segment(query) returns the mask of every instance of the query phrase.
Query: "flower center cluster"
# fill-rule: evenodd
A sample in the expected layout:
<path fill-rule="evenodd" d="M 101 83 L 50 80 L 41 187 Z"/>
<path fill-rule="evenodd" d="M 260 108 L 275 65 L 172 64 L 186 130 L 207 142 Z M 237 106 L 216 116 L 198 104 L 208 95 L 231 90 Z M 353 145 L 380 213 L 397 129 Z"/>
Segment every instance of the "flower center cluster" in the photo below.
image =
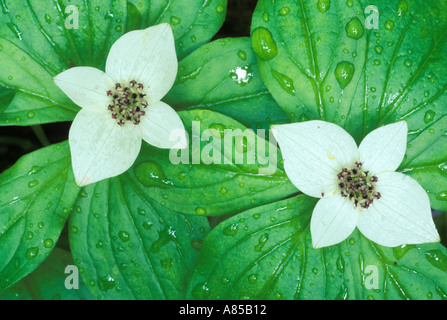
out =
<path fill-rule="evenodd" d="M 145 98 L 146 94 L 143 93 L 143 85 L 132 79 L 126 87 L 119 83 L 116 84 L 114 90 L 107 91 L 107 96 L 112 97 L 112 103 L 108 107 L 108 109 L 111 113 L 112 118 L 117 120 L 117 125 L 124 126 L 126 122 L 130 122 L 137 126 L 140 122 L 140 118 L 145 115 L 145 111 L 143 109 L 147 108 L 148 104 Z"/>
<path fill-rule="evenodd" d="M 366 209 L 373 203 L 374 199 L 381 199 L 381 194 L 375 190 L 378 179 L 375 175 L 370 176 L 368 171 L 362 171 L 362 163 L 356 162 L 352 168 L 343 168 L 341 172 L 337 176 L 339 183 L 340 192 L 342 197 L 347 197 L 354 202 L 355 207 L 359 206 L 362 208 Z"/>

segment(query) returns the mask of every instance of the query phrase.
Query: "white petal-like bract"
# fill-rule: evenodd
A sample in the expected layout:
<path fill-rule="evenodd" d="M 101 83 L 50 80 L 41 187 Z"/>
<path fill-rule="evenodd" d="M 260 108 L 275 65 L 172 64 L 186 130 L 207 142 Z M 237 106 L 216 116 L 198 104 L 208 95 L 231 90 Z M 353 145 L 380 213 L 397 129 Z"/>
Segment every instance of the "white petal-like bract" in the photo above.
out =
<path fill-rule="evenodd" d="M 395 172 L 385 172 L 378 174 L 377 191 L 381 193 L 381 198 L 377 200 L 366 210 L 362 211 L 359 218 L 358 227 L 361 233 L 371 240 L 381 245 L 391 247 L 406 244 L 414 244 L 436 242 L 440 240 L 433 221 L 431 212 L 429 199 L 425 190 L 412 178 L 403 174 Z"/>
<path fill-rule="evenodd" d="M 337 184 L 337 175 L 343 167 L 352 166 L 359 158 L 358 149 L 355 141 L 345 130 L 334 124 L 322 121 L 315 121 L 278 125 L 273 126 L 272 131 L 280 147 L 284 161 L 285 170 L 290 180 L 299 190 L 308 195 L 315 197 L 321 197 L 322 193 L 326 194 L 335 192 Z"/>
<path fill-rule="evenodd" d="M 121 127 L 107 114 L 96 114 L 82 109 L 77 115 L 71 127 L 69 135 L 69 141 L 72 158 L 72 162 L 76 183 L 81 187 L 112 177 L 122 174 L 132 166 L 138 155 L 141 148 L 141 133 L 137 126 L 130 124 Z"/>
<path fill-rule="evenodd" d="M 407 144 L 407 136 L 408 130 L 406 121 L 401 121 L 396 123 L 390 124 L 379 128 L 371 132 L 364 138 L 359 147 L 360 158 L 364 169 L 374 173 L 375 174 L 385 171 L 395 171 L 401 163 L 405 155 Z"/>
<path fill-rule="evenodd" d="M 108 56 L 106 67 L 106 71 L 109 76 L 117 82 L 127 82 L 134 80 L 144 85 L 144 90 L 147 95 L 148 103 L 152 104 L 160 100 L 169 92 L 176 78 L 178 68 L 178 64 L 173 33 L 170 24 L 163 23 L 143 30 L 138 30 L 127 33 L 117 40 L 112 47 Z"/>
<path fill-rule="evenodd" d="M 54 79 L 56 84 L 74 103 L 83 108 L 96 112 L 107 113 L 107 106 L 110 102 L 111 98 L 107 96 L 107 91 L 111 89 L 114 83 L 108 75 L 102 71 L 91 67 L 76 67 L 67 70 L 57 75 Z"/>
<path fill-rule="evenodd" d="M 159 148 L 177 148 L 182 149 L 187 147 L 187 138 L 183 122 L 175 110 L 161 101 L 149 106 L 146 110 L 146 114 L 143 118 L 142 116 L 140 125 L 143 139 L 148 143 Z"/>
<path fill-rule="evenodd" d="M 334 245 L 344 240 L 355 230 L 359 215 L 359 212 L 354 207 L 353 203 L 349 200 L 338 195 L 335 195 L 321 198 L 316 205 L 313 212 L 310 225 L 312 238 L 312 243 L 314 248 L 319 248 Z"/>

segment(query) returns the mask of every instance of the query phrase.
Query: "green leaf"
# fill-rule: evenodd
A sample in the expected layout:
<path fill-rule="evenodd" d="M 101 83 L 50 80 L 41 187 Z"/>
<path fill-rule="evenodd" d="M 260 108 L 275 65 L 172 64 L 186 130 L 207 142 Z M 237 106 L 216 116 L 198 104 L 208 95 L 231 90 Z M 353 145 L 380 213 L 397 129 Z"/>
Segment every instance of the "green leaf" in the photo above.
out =
<path fill-rule="evenodd" d="M 13 99 L 15 94 L 13 93 L 15 92 L 2 88 L 0 88 L 0 114 L 6 109 Z"/>
<path fill-rule="evenodd" d="M 127 30 L 140 29 L 165 22 L 170 23 L 173 29 L 176 42 L 177 53 L 180 60 L 187 55 L 208 41 L 215 35 L 222 25 L 225 18 L 227 4 L 227 0 L 194 0 L 190 1 L 178 0 L 129 0 L 128 3 L 129 12 L 133 14 L 128 16 L 133 20 Z"/>
<path fill-rule="evenodd" d="M 70 246 L 77 265 L 82 271 L 82 275 L 90 290 L 97 299 L 182 299 L 185 294 L 185 284 L 198 256 L 198 250 L 209 227 L 207 219 L 203 217 L 187 217 L 166 208 L 153 201 L 148 195 L 150 191 L 138 182 L 132 174 L 126 173 L 119 177 L 103 181 L 83 189 L 78 200 L 76 209 L 70 218 Z"/>
<path fill-rule="evenodd" d="M 68 97 L 59 90 L 53 82 L 52 75 L 40 64 L 29 55 L 8 40 L 0 37 L 0 67 L 2 71 L 0 75 L 0 87 L 8 91 L 10 96 L 7 100 L 3 102 L 0 109 L 5 110 L 0 115 L 0 125 L 24 125 L 39 124 L 48 122 L 65 121 L 72 120 L 80 108 L 75 106 Z"/>
<path fill-rule="evenodd" d="M 137 180 L 150 189 L 147 194 L 153 200 L 169 209 L 186 214 L 214 216 L 218 215 L 233 214 L 255 206 L 279 200 L 297 192 L 296 188 L 290 183 L 281 166 L 281 155 L 276 147 L 253 133 L 235 120 L 214 112 L 206 110 L 191 110 L 179 112 L 190 138 L 190 149 L 183 151 L 180 155 L 175 151 L 165 150 L 149 147 L 144 147 L 132 170 Z M 240 130 L 240 134 L 234 139 L 228 136 L 234 143 L 225 145 L 225 136 L 228 129 Z M 258 148 L 264 144 L 267 155 Z M 214 146 L 216 150 L 210 151 L 209 146 Z M 241 133 L 247 134 L 247 141 Z"/>
<path fill-rule="evenodd" d="M 269 129 L 270 124 L 284 123 L 288 121 L 287 116 L 277 105 L 260 78 L 255 55 L 251 47 L 250 38 L 228 38 L 218 40 L 202 46 L 180 62 L 179 71 L 176 82 L 169 94 L 165 97 L 164 101 L 178 109 L 209 109 L 229 116 L 254 129 L 259 128 Z"/>
<path fill-rule="evenodd" d="M 57 240 L 79 192 L 79 188 L 74 183 L 68 143 L 61 143 L 34 152 L 22 158 L 12 167 L 0 175 L 0 291 L 10 286 L 34 270 L 40 263 L 46 259 L 52 250 Z"/>
<path fill-rule="evenodd" d="M 432 208 L 443 210 L 447 209 L 447 176 L 445 172 L 445 163 L 447 159 L 447 94 L 446 66 L 447 62 L 447 3 L 438 1 L 402 0 L 392 5 L 387 1 L 377 1 L 373 4 L 380 10 L 379 29 L 366 29 L 363 22 L 371 15 L 363 13 L 369 2 L 340 0 L 312 2 L 306 1 L 260 0 L 253 17 L 252 32 L 253 49 L 257 55 L 260 74 L 270 92 L 292 121 L 300 121 L 312 119 L 321 119 L 342 125 L 358 142 L 368 133 L 379 126 L 405 119 L 409 127 L 407 158 L 399 169 L 415 178 L 429 192 Z"/>
<path fill-rule="evenodd" d="M 410 245 L 393 248 L 382 247 L 368 240 L 356 231 L 346 240 L 337 245 L 322 249 L 313 249 L 311 244 L 310 219 L 316 199 L 301 195 L 283 201 L 252 209 L 224 221 L 209 233 L 202 246 L 201 254 L 195 271 L 188 288 L 188 298 L 203 299 L 405 299 L 447 299 L 447 249 L 439 244 Z"/>
<path fill-rule="evenodd" d="M 69 252 L 58 248 L 55 248 L 48 258 L 32 273 L 13 286 L 0 293 L 0 300 L 84 300 L 92 298 L 85 284 L 80 279 L 79 289 L 68 290 L 65 286 L 65 281 L 68 274 L 64 273 L 67 265 L 74 265 L 73 260 Z"/>

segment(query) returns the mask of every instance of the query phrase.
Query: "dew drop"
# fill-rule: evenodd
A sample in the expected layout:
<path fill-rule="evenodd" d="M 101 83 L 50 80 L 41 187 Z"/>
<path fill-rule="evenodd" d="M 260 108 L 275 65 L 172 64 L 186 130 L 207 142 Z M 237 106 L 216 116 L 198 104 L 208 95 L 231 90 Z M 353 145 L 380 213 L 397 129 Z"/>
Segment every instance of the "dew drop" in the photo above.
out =
<path fill-rule="evenodd" d="M 142 226 L 143 226 L 144 229 L 149 230 L 152 228 L 153 223 L 149 221 L 145 221 L 147 222 L 144 222 Z"/>
<path fill-rule="evenodd" d="M 290 8 L 286 7 L 284 7 L 280 9 L 278 13 L 279 15 L 284 16 L 285 16 L 290 13 Z"/>
<path fill-rule="evenodd" d="M 33 248 L 29 248 L 26 252 L 25 256 L 28 260 L 33 259 L 38 255 L 39 249 L 38 247 L 31 247 Z"/>
<path fill-rule="evenodd" d="M 408 4 L 406 0 L 399 0 L 397 6 L 396 11 L 397 9 L 397 14 L 399 17 L 403 17 L 408 10 Z"/>
<path fill-rule="evenodd" d="M 115 279 L 110 275 L 108 275 L 104 277 L 98 277 L 97 282 L 100 290 L 105 292 L 110 290 L 114 288 L 116 284 L 115 281 Z"/>
<path fill-rule="evenodd" d="M 383 47 L 379 45 L 375 46 L 375 51 L 377 54 L 381 54 L 383 51 Z"/>
<path fill-rule="evenodd" d="M 447 201 L 447 190 L 441 192 L 436 194 L 435 198 L 438 200 L 443 201 Z"/>
<path fill-rule="evenodd" d="M 289 94 L 293 96 L 297 95 L 296 94 L 296 91 L 294 85 L 293 80 L 287 76 L 281 73 L 280 73 L 273 69 L 271 69 L 271 72 L 273 76 L 281 87 L 283 89 Z"/>
<path fill-rule="evenodd" d="M 192 296 L 196 299 L 202 300 L 207 298 L 210 294 L 210 290 L 206 283 L 198 283 L 192 290 L 191 292 Z"/>
<path fill-rule="evenodd" d="M 427 124 L 432 121 L 433 121 L 434 118 L 436 114 L 435 111 L 431 110 L 429 110 L 425 113 L 424 118 L 424 122 Z"/>
<path fill-rule="evenodd" d="M 393 30 L 395 25 L 393 21 L 389 20 L 388 19 L 385 23 L 385 29 L 389 31 L 392 31 Z"/>
<path fill-rule="evenodd" d="M 254 248 L 255 251 L 262 251 L 262 250 L 269 238 L 269 234 L 266 233 L 266 234 L 261 235 L 258 241 L 258 243 Z"/>
<path fill-rule="evenodd" d="M 231 225 L 225 228 L 222 232 L 224 235 L 231 236 L 235 235 L 238 231 L 238 225 L 236 224 L 231 224 Z"/>
<path fill-rule="evenodd" d="M 173 26 L 177 25 L 181 23 L 181 18 L 180 18 L 173 16 L 170 19 L 170 24 Z"/>
<path fill-rule="evenodd" d="M 167 179 L 162 168 L 159 164 L 152 161 L 147 161 L 137 165 L 134 170 L 135 174 L 137 178 L 141 183 L 147 187 L 155 187 L 166 188 L 173 185 L 173 182 Z"/>
<path fill-rule="evenodd" d="M 356 40 L 360 39 L 363 35 L 364 34 L 364 30 L 363 25 L 357 17 L 354 17 L 347 23 L 345 27 L 346 35 L 351 38 Z"/>
<path fill-rule="evenodd" d="M 401 245 L 403 246 L 398 246 L 393 248 L 393 256 L 398 260 L 402 258 L 408 251 L 416 247 L 414 246 L 416 245 Z"/>
<path fill-rule="evenodd" d="M 47 239 L 45 240 L 44 241 L 44 245 L 46 248 L 50 248 L 53 247 L 54 242 L 53 241 L 52 239 Z"/>
<path fill-rule="evenodd" d="M 434 249 L 436 250 L 432 250 L 425 252 L 425 256 L 429 263 L 433 265 L 435 267 L 443 271 L 443 272 L 447 272 L 447 255 L 446 255 L 439 249 Z"/>
<path fill-rule="evenodd" d="M 45 14 L 44 18 L 46 23 L 49 24 L 51 24 L 52 20 L 52 18 L 50 14 Z"/>
<path fill-rule="evenodd" d="M 255 274 L 251 274 L 250 276 L 249 274 L 248 280 L 250 283 L 255 284 L 256 284 L 258 279 L 257 280 L 257 275 Z"/>
<path fill-rule="evenodd" d="M 128 242 L 130 240 L 130 236 L 128 232 L 124 231 L 120 231 L 118 234 L 119 238 L 124 242 Z"/>
<path fill-rule="evenodd" d="M 196 214 L 201 215 L 206 215 L 207 211 L 205 208 L 199 207 L 195 209 Z"/>
<path fill-rule="evenodd" d="M 36 180 L 32 180 L 34 181 L 30 181 L 28 184 L 28 187 L 31 188 L 32 188 L 38 185 L 40 183 Z"/>
<path fill-rule="evenodd" d="M 318 0 L 317 4 L 317 8 L 321 13 L 325 13 L 330 9 L 331 1 L 329 0 Z"/>
<path fill-rule="evenodd" d="M 230 71 L 229 76 L 235 83 L 242 87 L 246 85 L 250 82 L 254 75 L 253 71 L 252 71 L 251 67 L 247 66 L 246 66 L 242 68 L 238 67 Z"/>
<path fill-rule="evenodd" d="M 241 50 L 240 49 L 237 53 L 238 57 L 242 60 L 245 61 L 247 58 L 247 53 L 245 51 Z"/>
<path fill-rule="evenodd" d="M 257 56 L 262 60 L 267 61 L 273 59 L 278 53 L 276 42 L 275 42 L 271 33 L 268 29 L 261 27 L 254 30 L 252 37 L 252 41 L 253 49 Z"/>
<path fill-rule="evenodd" d="M 335 77 L 341 88 L 342 89 L 343 89 L 347 86 L 348 86 L 352 79 L 355 71 L 355 66 L 351 63 L 346 61 L 342 61 L 337 64 L 335 71 Z"/>

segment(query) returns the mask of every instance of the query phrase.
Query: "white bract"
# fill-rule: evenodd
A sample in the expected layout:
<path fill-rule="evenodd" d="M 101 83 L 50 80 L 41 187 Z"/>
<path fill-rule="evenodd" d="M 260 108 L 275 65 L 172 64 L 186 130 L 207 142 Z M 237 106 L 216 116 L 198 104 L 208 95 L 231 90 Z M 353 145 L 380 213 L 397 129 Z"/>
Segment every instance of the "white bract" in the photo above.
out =
<path fill-rule="evenodd" d="M 414 179 L 401 173 L 395 172 L 404 158 L 407 141 L 407 125 L 405 121 L 384 126 L 373 131 L 364 138 L 359 147 L 351 136 L 342 128 L 334 124 L 322 121 L 309 121 L 305 122 L 273 126 L 272 130 L 283 154 L 285 171 L 292 183 L 302 192 L 310 196 L 320 198 L 314 209 L 311 220 L 312 245 L 316 248 L 330 246 L 345 240 L 357 227 L 361 233 L 369 239 L 381 245 L 391 247 L 407 244 L 415 244 L 441 241 L 432 219 L 430 204 L 427 193 Z"/>
<path fill-rule="evenodd" d="M 90 67 L 77 67 L 66 70 L 54 78 L 55 83 L 70 99 L 82 108 L 76 117 L 70 129 L 69 141 L 75 178 L 78 185 L 83 186 L 108 178 L 120 175 L 131 167 L 139 154 L 142 139 L 154 146 L 161 148 L 186 148 L 187 140 L 183 124 L 177 113 L 168 105 L 160 101 L 170 90 L 176 78 L 178 66 L 172 29 L 169 24 L 164 23 L 144 30 L 133 31 L 125 34 L 114 43 L 109 53 L 106 64 L 106 72 Z"/>

